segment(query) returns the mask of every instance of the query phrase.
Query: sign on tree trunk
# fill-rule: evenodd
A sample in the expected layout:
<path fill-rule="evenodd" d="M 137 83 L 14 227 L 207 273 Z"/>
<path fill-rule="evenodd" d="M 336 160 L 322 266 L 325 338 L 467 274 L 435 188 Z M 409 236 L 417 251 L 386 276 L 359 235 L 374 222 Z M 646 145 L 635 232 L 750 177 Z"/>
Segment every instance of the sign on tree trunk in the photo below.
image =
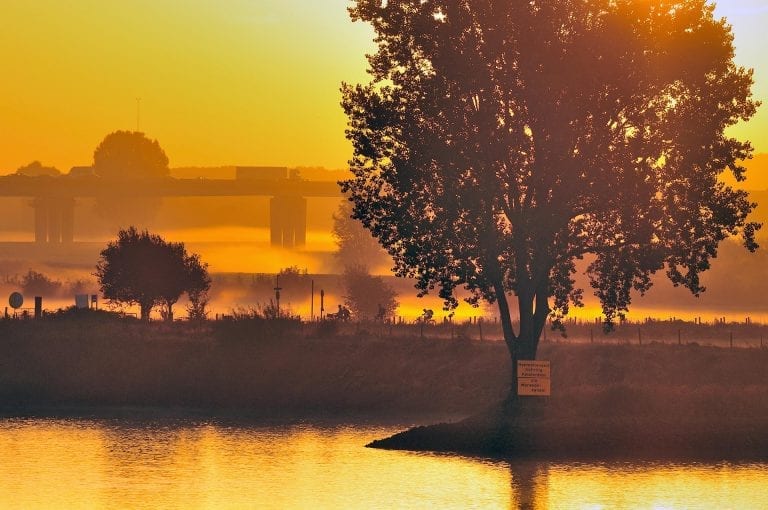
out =
<path fill-rule="evenodd" d="M 550 396 L 551 390 L 550 377 L 551 373 L 549 361 L 539 361 L 526 360 L 517 362 L 517 370 L 518 392 L 518 396 Z"/>

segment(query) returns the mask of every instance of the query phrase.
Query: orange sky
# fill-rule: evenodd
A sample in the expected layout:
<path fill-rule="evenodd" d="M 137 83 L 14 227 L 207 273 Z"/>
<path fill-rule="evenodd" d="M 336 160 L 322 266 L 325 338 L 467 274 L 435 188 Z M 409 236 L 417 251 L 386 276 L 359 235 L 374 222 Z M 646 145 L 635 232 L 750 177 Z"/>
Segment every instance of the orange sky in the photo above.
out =
<path fill-rule="evenodd" d="M 35 159 L 66 171 L 73 165 L 90 164 L 94 148 L 107 133 L 119 129 L 136 129 L 136 97 L 141 97 L 140 129 L 161 142 L 174 166 L 268 165 L 344 167 L 351 151 L 344 137 L 345 119 L 338 102 L 340 81 L 366 81 L 364 53 L 373 50 L 370 27 L 348 20 L 345 0 L 134 0 L 125 3 L 99 0 L 1 0 L 0 5 L 0 114 L 0 173 L 10 172 Z M 762 50 L 763 34 L 768 22 L 768 0 L 722 0 L 717 10 L 734 25 L 739 63 L 756 68 L 756 96 L 768 100 L 768 58 Z M 737 128 L 737 135 L 751 139 L 759 152 L 768 152 L 768 108 L 764 108 L 749 125 Z"/>

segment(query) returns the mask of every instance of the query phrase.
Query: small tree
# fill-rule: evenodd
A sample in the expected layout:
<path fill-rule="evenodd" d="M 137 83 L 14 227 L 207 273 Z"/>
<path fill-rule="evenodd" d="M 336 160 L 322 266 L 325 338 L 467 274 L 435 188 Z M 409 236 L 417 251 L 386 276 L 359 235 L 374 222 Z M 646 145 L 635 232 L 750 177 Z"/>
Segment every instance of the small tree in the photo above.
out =
<path fill-rule="evenodd" d="M 343 276 L 343 282 L 345 290 L 344 301 L 354 317 L 359 320 L 383 319 L 393 315 L 398 305 L 396 298 L 397 294 L 381 277 L 371 275 L 364 266 L 347 266 Z"/>
<path fill-rule="evenodd" d="M 334 254 L 343 267 L 362 266 L 369 269 L 392 262 L 387 253 L 363 225 L 352 217 L 353 213 L 352 203 L 348 200 L 344 200 L 333 215 L 332 235 L 339 250 Z"/>
<path fill-rule="evenodd" d="M 20 283 L 23 293 L 27 295 L 40 296 L 50 296 L 58 293 L 62 285 L 60 281 L 54 280 L 42 273 L 29 269 L 27 273 L 22 276 Z"/>
<path fill-rule="evenodd" d="M 140 232 L 134 227 L 119 231 L 117 241 L 111 242 L 101 253 L 95 275 L 98 279 L 101 291 L 104 297 L 114 302 L 139 305 L 142 319 L 148 320 L 151 310 L 156 306 L 161 306 L 161 314 L 167 320 L 173 320 L 173 306 L 184 292 L 199 300 L 210 287 L 211 281 L 207 271 L 207 265 L 202 263 L 196 254 L 188 255 L 183 243 L 170 243 L 158 236 L 145 231 Z"/>
<path fill-rule="evenodd" d="M 186 309 L 190 320 L 205 320 L 207 317 L 208 291 L 211 285 L 211 280 L 207 270 L 207 264 L 201 262 L 197 254 L 192 254 L 185 257 L 185 261 L 184 265 L 186 273 L 186 278 L 188 285 L 185 290 L 189 299 L 189 304 Z"/>
<path fill-rule="evenodd" d="M 61 175 L 61 171 L 54 167 L 45 166 L 39 161 L 34 161 L 17 169 L 16 174 L 32 177 L 45 176 L 55 177 Z"/>

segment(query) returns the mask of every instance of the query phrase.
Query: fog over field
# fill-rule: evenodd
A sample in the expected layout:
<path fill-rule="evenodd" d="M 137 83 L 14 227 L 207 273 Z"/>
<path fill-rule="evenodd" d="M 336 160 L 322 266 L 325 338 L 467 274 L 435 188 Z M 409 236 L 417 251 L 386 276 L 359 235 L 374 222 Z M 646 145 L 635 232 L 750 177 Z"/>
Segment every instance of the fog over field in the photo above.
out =
<path fill-rule="evenodd" d="M 332 235 L 333 217 L 342 200 L 337 198 L 310 198 L 307 207 L 307 245 L 299 249 L 287 249 L 271 246 L 269 239 L 269 197 L 187 197 L 161 199 L 151 216 L 141 215 L 141 203 L 136 210 L 142 221 L 136 224 L 170 240 L 184 243 L 190 251 L 200 254 L 214 276 L 210 307 L 212 314 L 228 314 L 233 310 L 266 304 L 275 295 L 269 286 L 253 283 L 260 278 L 264 280 L 286 268 L 293 267 L 309 275 L 306 280 L 283 292 L 283 303 L 296 313 L 308 318 L 312 312 L 311 283 L 313 275 L 337 275 L 343 272 L 343 262 L 333 255 L 338 248 Z M 30 270 L 38 271 L 61 285 L 45 294 L 46 309 L 73 304 L 73 289 L 95 294 L 98 290 L 93 273 L 99 252 L 123 225 L 99 214 L 95 198 L 77 199 L 75 206 L 75 246 L 38 247 L 34 245 L 33 211 L 30 199 L 2 198 L 0 202 L 0 293 L 4 295 L 18 289 L 19 280 Z M 719 318 L 741 321 L 748 317 L 758 321 L 768 321 L 765 297 L 768 293 L 768 229 L 758 235 L 762 247 L 750 254 L 734 241 L 723 241 L 719 255 L 702 278 L 708 290 L 698 299 L 682 288 L 674 288 L 660 272 L 654 286 L 647 295 L 634 297 L 629 317 L 636 320 L 647 317 L 713 320 Z M 393 278 L 386 263 L 371 268 L 373 273 L 385 276 L 399 294 L 398 316 L 411 320 L 421 315 L 425 308 L 434 310 L 438 321 L 448 314 L 441 311 L 442 301 L 435 295 L 417 299 L 412 281 Z M 749 189 L 752 200 L 758 204 L 752 215 L 753 220 L 768 224 L 768 156 L 759 154 L 747 163 L 747 182 L 729 184 Z M 343 300 L 343 287 L 336 277 L 317 277 L 314 314 L 319 315 L 319 291 L 322 285 L 326 293 L 326 309 L 333 311 Z M 186 179 L 233 179 L 236 167 L 188 168 L 171 169 L 172 177 Z M 576 279 L 585 291 L 585 307 L 572 309 L 571 316 L 591 320 L 600 315 L 599 304 L 591 294 L 588 281 L 582 274 Z M 337 182 L 349 176 L 346 171 L 304 167 L 296 170 L 303 179 Z M 462 320 L 479 316 L 493 317 L 496 312 L 493 307 L 474 308 L 462 303 L 454 316 Z"/>

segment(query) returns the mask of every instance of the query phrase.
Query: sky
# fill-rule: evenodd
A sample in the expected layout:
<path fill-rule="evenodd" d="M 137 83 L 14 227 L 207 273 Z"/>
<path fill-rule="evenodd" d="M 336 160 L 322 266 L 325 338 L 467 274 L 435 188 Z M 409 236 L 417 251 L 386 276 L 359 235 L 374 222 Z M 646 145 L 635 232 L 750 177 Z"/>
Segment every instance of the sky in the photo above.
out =
<path fill-rule="evenodd" d="M 72 166 L 91 164 L 94 147 L 111 131 L 139 129 L 160 142 L 173 166 L 267 165 L 345 167 L 352 150 L 344 136 L 346 120 L 340 106 L 339 83 L 367 81 L 365 54 L 374 50 L 370 26 L 351 22 L 346 11 L 349 0 L 134 0 L 127 2 L 94 0 L 0 0 L 0 173 L 11 172 L 35 159 L 65 171 Z M 768 18 L 768 0 L 721 0 L 716 11 L 734 26 L 738 63 L 755 69 L 755 95 L 768 103 L 768 57 L 762 49 Z M 735 128 L 734 134 L 752 140 L 758 152 L 768 152 L 768 104 L 749 124 Z"/>
<path fill-rule="evenodd" d="M 173 166 L 268 165 L 344 167 L 351 150 L 344 136 L 345 118 L 340 106 L 340 82 L 366 80 L 364 54 L 373 49 L 369 27 L 349 21 L 346 0 L 138 0 L 123 2 L 96 0 L 1 0 L 0 5 L 0 65 L 3 70 L 0 82 L 0 148 L 0 171 L 9 171 L 36 159 L 64 170 L 91 162 L 93 150 L 106 134 L 117 129 L 136 129 L 139 105 L 139 129 L 161 142 Z"/>

